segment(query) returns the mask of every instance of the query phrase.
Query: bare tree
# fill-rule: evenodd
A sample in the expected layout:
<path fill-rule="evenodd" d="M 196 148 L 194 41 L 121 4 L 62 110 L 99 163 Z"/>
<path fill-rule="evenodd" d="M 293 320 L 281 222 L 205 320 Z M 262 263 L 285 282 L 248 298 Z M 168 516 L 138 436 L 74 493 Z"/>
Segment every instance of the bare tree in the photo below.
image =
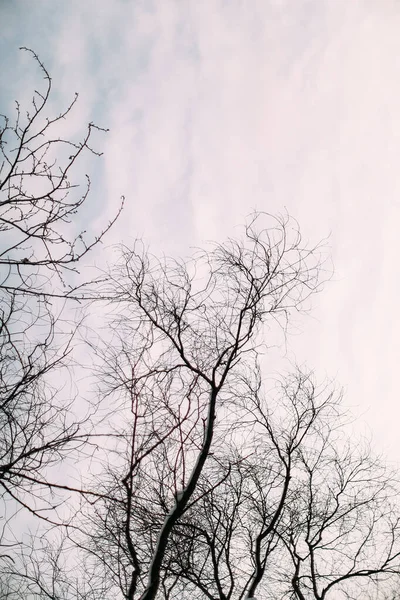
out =
<path fill-rule="evenodd" d="M 235 413 L 238 423 L 226 412 L 224 426 L 218 423 L 212 448 L 193 495 L 171 532 L 161 566 L 158 597 L 167 599 L 186 598 L 217 600 L 260 598 L 304 600 L 331 598 L 347 600 L 380 600 L 395 599 L 400 580 L 400 560 L 398 534 L 400 511 L 397 479 L 365 448 L 352 447 L 341 430 L 345 417 L 340 408 L 340 396 L 328 386 L 316 388 L 312 376 L 298 371 L 281 382 L 275 393 L 264 394 L 257 375 L 248 376 L 236 390 Z M 159 532 L 171 511 L 168 501 L 176 503 L 174 483 L 168 488 L 168 479 L 174 472 L 163 440 L 153 462 L 136 469 L 131 489 L 126 486 L 122 459 L 132 460 L 129 451 L 114 463 L 105 485 L 111 496 L 95 503 L 95 509 L 85 522 L 90 535 L 82 547 L 90 556 L 87 573 L 95 566 L 109 582 L 101 597 L 110 598 L 121 592 L 123 598 L 129 598 L 133 566 L 129 544 L 134 544 L 139 568 L 150 564 L 157 547 Z"/>
<path fill-rule="evenodd" d="M 114 409 L 119 436 L 114 449 L 109 449 L 109 461 L 107 495 L 116 501 L 97 503 L 92 516 L 94 528 L 89 550 L 106 565 L 114 584 L 120 587 L 126 599 L 153 600 L 164 585 L 163 593 L 174 597 L 175 591 L 165 589 L 171 568 L 170 549 L 188 511 L 230 480 L 243 477 L 242 457 L 225 462 L 218 449 L 230 444 L 238 411 L 243 413 L 244 375 L 257 369 L 258 352 L 268 341 L 259 334 L 276 324 L 285 330 L 291 312 L 307 308 L 307 299 L 320 287 L 321 257 L 318 248 L 304 248 L 297 224 L 286 216 L 274 218 L 259 214 L 251 217 L 243 239 L 213 246 L 209 251 L 197 253 L 191 261 L 158 260 L 147 253 L 139 242 L 132 250 L 124 247 L 120 261 L 111 275 L 112 287 L 105 290 L 111 300 L 111 336 L 98 352 L 102 359 L 99 374 L 103 381 L 103 390 Z M 268 543 L 269 535 L 267 520 L 258 534 Z M 263 221 L 270 219 L 269 227 L 263 227 Z"/>
<path fill-rule="evenodd" d="M 0 115 L 0 377 L 0 493 L 2 505 L 1 518 L 6 522 L 22 508 L 50 522 L 58 519 L 55 510 L 59 503 L 55 495 L 57 489 L 67 488 L 62 481 L 53 481 L 51 475 L 69 453 L 80 448 L 88 439 L 89 412 L 79 417 L 72 408 L 74 397 L 65 375 L 71 364 L 71 353 L 77 323 L 67 322 L 63 304 L 68 299 L 82 300 L 86 297 L 85 284 L 78 276 L 77 267 L 88 252 L 99 243 L 115 219 L 100 233 L 87 234 L 77 227 L 77 215 L 89 199 L 90 181 L 87 177 L 83 194 L 70 179 L 75 165 L 86 152 L 98 155 L 89 145 L 94 131 L 101 129 L 90 123 L 82 139 L 75 141 L 59 137 L 57 130 L 68 118 L 77 100 L 77 95 L 61 114 L 48 116 L 53 80 L 35 53 L 23 47 L 24 52 L 30 53 L 44 78 L 44 87 L 34 92 L 30 107 L 26 110 L 17 101 L 14 118 Z M 3 527 L 2 546 L 9 547 L 7 529 Z"/>
<path fill-rule="evenodd" d="M 44 547 L 44 560 L 24 553 L 18 566 L 6 561 L 10 588 L 37 598 L 95 600 L 123 597 L 127 600 L 180 599 L 236 600 L 262 598 L 302 600 L 331 598 L 380 600 L 394 598 L 400 575 L 398 536 L 399 511 L 396 480 L 371 454 L 346 445 L 339 431 L 343 421 L 339 395 L 329 385 L 318 389 L 311 374 L 298 370 L 282 379 L 278 386 L 268 390 L 260 356 L 276 341 L 276 331 L 285 335 L 292 312 L 307 309 L 308 297 L 321 286 L 321 258 L 318 248 L 304 249 L 296 224 L 286 216 L 275 220 L 258 213 L 251 218 L 242 240 L 213 245 L 210 250 L 196 253 L 191 261 L 157 260 L 138 242 L 132 250 L 123 246 L 120 261 L 107 276 L 101 294 L 108 299 L 109 322 L 102 341 L 91 335 L 90 343 L 98 359 L 99 394 L 110 419 L 104 445 L 95 447 L 97 471 L 92 478 L 92 494 L 83 494 L 80 513 L 66 526 L 66 537 L 57 549 Z M 74 431 L 72 444 L 89 441 Z M 271 219 L 274 225 L 263 229 L 263 219 Z"/>
<path fill-rule="evenodd" d="M 240 427 L 230 429 L 233 436 L 233 451 L 228 456 L 226 446 L 218 447 L 220 469 L 225 465 L 219 478 L 212 478 L 206 468 L 202 489 L 177 526 L 166 572 L 170 576 L 171 572 L 184 581 L 190 581 L 201 593 L 199 597 L 226 599 L 231 598 L 253 598 L 259 590 L 268 597 L 278 597 L 274 563 L 281 561 L 282 549 L 278 533 L 279 525 L 292 498 L 292 486 L 298 454 L 305 445 L 310 444 L 327 422 L 339 417 L 338 398 L 328 389 L 316 390 L 311 376 L 298 371 L 281 382 L 267 396 L 263 391 L 259 374 L 247 375 L 240 390 L 244 402 L 239 420 Z"/>
<path fill-rule="evenodd" d="M 311 598 L 322 600 L 329 598 L 352 600 L 363 598 L 383 597 L 387 590 L 398 589 L 400 580 L 400 509 L 398 501 L 399 490 L 396 479 L 380 461 L 373 458 L 368 446 L 358 448 L 342 441 L 341 448 L 333 441 L 330 429 L 312 445 L 300 453 L 297 469 L 295 487 L 295 500 L 287 507 L 280 534 L 292 561 L 293 569 L 289 572 L 293 593 L 289 596 L 301 600 Z"/>

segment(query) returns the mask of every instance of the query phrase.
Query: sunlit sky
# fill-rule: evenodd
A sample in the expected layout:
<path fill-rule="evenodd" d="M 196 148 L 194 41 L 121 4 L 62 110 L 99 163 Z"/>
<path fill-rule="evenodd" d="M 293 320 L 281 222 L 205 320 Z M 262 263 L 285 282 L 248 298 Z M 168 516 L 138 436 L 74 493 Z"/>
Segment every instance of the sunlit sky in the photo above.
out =
<path fill-rule="evenodd" d="M 93 176 L 92 208 L 84 227 L 94 230 L 115 212 L 122 194 L 127 198 L 124 214 L 106 240 L 110 244 L 143 236 L 155 251 L 187 256 L 192 246 L 231 235 L 253 208 L 276 214 L 286 210 L 298 220 L 305 239 L 315 242 L 328 236 L 336 274 L 315 301 L 312 315 L 301 320 L 301 332 L 289 338 L 288 357 L 314 369 L 318 378 L 333 377 L 345 388 L 345 403 L 361 415 L 360 426 L 372 434 L 375 446 L 400 462 L 399 405 L 400 322 L 398 316 L 400 238 L 398 234 L 400 219 L 400 2 L 396 0 L 83 0 L 34 0 L 0 0 L 1 113 L 13 111 L 13 99 L 28 102 L 41 77 L 29 56 L 17 49 L 26 45 L 36 51 L 54 78 L 54 111 L 61 110 L 77 91 L 81 96 L 68 125 L 68 135 L 78 135 L 89 120 L 111 129 L 107 135 L 95 137 L 96 149 L 105 151 L 102 159 L 82 165 Z"/>

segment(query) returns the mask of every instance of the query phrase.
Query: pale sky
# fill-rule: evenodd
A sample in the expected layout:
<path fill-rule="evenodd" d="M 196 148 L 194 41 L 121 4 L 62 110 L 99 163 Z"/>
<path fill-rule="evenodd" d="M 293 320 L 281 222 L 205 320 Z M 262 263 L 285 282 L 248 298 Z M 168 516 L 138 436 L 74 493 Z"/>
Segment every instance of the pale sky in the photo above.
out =
<path fill-rule="evenodd" d="M 31 59 L 17 50 L 22 44 L 36 51 L 55 79 L 55 110 L 64 106 L 77 90 L 81 97 L 68 126 L 68 135 L 77 135 L 90 120 L 110 129 L 109 135 L 96 137 L 96 149 L 105 150 L 103 159 L 82 166 L 93 176 L 92 215 L 87 216 L 94 229 L 116 210 L 121 194 L 127 196 L 124 214 L 108 238 L 109 244 L 142 236 L 155 251 L 187 255 L 190 247 L 231 235 L 253 208 L 273 213 L 286 210 L 298 220 L 305 238 L 315 242 L 329 235 L 335 276 L 315 300 L 312 316 L 301 321 L 301 334 L 289 338 L 288 356 L 315 369 L 318 378 L 333 377 L 346 388 L 345 403 L 362 415 L 359 426 L 370 430 L 377 448 L 388 451 L 390 458 L 400 461 L 398 369 L 400 362 L 400 321 L 398 316 L 400 239 L 397 231 L 400 220 L 400 0 L 111 0 L 0 0 L 1 112 L 11 112 L 13 99 L 27 100 L 40 81 Z"/>

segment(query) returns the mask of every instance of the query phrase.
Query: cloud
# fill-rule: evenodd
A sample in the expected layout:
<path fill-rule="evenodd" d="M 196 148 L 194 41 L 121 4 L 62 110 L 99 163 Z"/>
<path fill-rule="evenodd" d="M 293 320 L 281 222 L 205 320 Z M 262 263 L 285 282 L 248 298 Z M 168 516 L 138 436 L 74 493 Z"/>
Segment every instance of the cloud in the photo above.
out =
<path fill-rule="evenodd" d="M 40 32 L 39 22 L 46 3 L 36 2 L 29 18 L 39 26 L 31 38 L 51 61 L 59 82 L 59 97 L 81 90 L 81 105 L 76 124 L 91 118 L 112 129 L 105 141 L 105 159 L 94 168 L 96 206 L 100 213 L 112 214 L 122 193 L 128 198 L 123 220 L 109 237 L 110 243 L 142 235 L 159 251 L 183 253 L 206 239 L 224 239 L 253 207 L 274 213 L 286 207 L 299 221 L 306 239 L 316 241 L 330 232 L 336 273 L 333 281 L 316 301 L 315 320 L 302 323 L 304 334 L 290 340 L 290 349 L 320 371 L 336 374 L 348 387 L 349 403 L 372 407 L 369 417 L 381 439 L 397 440 L 396 427 L 387 424 L 386 414 L 394 411 L 393 400 L 397 394 L 396 367 L 399 357 L 400 330 L 395 318 L 399 293 L 397 274 L 399 203 L 398 160 L 400 147 L 400 118 L 398 108 L 400 81 L 400 15 L 396 0 L 299 0 L 180 2 L 165 0 L 161 2 L 58 2 L 45 20 L 51 29 Z"/>

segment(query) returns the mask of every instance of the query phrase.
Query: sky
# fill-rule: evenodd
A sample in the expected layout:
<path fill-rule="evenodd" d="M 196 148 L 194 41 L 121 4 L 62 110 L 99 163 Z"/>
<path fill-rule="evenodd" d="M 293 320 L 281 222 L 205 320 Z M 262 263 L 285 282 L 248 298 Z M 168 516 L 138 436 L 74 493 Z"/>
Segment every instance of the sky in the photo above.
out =
<path fill-rule="evenodd" d="M 12 112 L 14 98 L 27 102 L 41 77 L 28 55 L 17 50 L 21 45 L 34 49 L 54 78 L 54 111 L 60 110 L 79 91 L 79 101 L 68 123 L 68 135 L 79 135 L 89 120 L 111 130 L 95 136 L 95 148 L 104 152 L 103 158 L 81 165 L 93 178 L 91 212 L 85 214 L 87 228 L 94 231 L 115 213 L 122 194 L 127 199 L 123 215 L 106 239 L 110 245 L 142 236 L 155 252 L 185 256 L 208 240 L 224 241 L 254 208 L 274 214 L 287 210 L 299 222 L 304 238 L 313 244 L 328 236 L 335 275 L 315 299 L 312 313 L 302 321 L 288 342 L 287 357 L 314 369 L 318 379 L 335 378 L 345 391 L 345 404 L 360 416 L 358 427 L 370 433 L 377 448 L 386 452 L 391 460 L 400 461 L 399 403 L 400 325 L 398 305 L 399 292 L 400 154 L 400 0 L 89 0 L 49 1 L 0 0 L 0 61 L 1 65 L 0 112 Z"/>

